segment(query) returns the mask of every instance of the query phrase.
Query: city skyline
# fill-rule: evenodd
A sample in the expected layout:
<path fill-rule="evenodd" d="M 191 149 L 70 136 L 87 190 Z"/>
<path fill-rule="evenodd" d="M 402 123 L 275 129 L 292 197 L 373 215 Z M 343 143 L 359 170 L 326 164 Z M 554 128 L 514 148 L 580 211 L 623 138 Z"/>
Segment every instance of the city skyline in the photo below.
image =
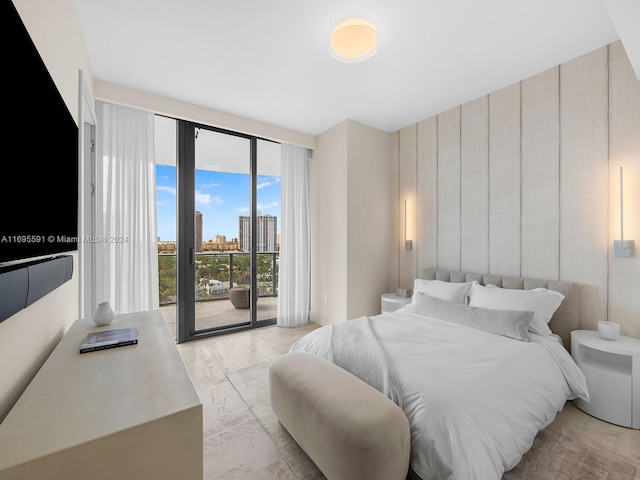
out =
<path fill-rule="evenodd" d="M 216 235 L 224 235 L 229 239 L 239 237 L 238 224 L 238 217 L 249 215 L 250 193 L 250 175 L 206 170 L 197 170 L 195 180 L 196 199 L 195 208 L 203 214 L 203 241 L 216 238 Z M 157 236 L 162 241 L 176 241 L 176 166 L 156 165 Z M 264 215 L 280 216 L 280 177 L 259 175 L 257 179 L 258 183 L 258 211 Z"/>

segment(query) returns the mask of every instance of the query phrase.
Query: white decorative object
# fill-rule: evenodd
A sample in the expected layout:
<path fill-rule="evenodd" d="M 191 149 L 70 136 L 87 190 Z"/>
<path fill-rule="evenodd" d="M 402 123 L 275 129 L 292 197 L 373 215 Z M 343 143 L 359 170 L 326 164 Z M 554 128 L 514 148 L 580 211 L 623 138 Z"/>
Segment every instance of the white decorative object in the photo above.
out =
<path fill-rule="evenodd" d="M 598 331 L 601 337 L 608 340 L 617 340 L 620 335 L 620 325 L 616 323 L 607 321 L 598 321 Z"/>
<path fill-rule="evenodd" d="M 93 320 L 96 325 L 101 326 L 110 325 L 115 317 L 115 313 L 111 308 L 109 302 L 105 301 L 99 303 L 97 308 L 93 316 Z"/>

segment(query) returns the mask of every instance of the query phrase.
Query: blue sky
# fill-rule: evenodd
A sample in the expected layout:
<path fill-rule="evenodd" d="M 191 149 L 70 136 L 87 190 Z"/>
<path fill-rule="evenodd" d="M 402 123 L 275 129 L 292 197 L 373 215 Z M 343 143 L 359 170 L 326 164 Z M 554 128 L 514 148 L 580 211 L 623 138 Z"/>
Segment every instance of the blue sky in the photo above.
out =
<path fill-rule="evenodd" d="M 217 234 L 225 235 L 228 240 L 238 237 L 238 216 L 249 214 L 250 196 L 250 175 L 201 170 L 196 170 L 196 207 L 203 215 L 203 240 L 214 239 Z M 158 235 L 161 241 L 176 241 L 176 167 L 156 164 Z M 278 231 L 280 231 L 280 177 L 258 176 L 258 209 L 261 213 L 278 217 Z"/>

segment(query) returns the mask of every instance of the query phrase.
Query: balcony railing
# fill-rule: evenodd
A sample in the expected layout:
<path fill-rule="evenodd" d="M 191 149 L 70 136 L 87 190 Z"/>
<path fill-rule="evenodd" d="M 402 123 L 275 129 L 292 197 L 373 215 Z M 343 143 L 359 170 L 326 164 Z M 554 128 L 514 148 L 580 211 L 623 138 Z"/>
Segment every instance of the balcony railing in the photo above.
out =
<path fill-rule="evenodd" d="M 242 252 L 208 252 L 196 254 L 196 270 L 195 279 L 196 301 L 229 299 L 229 289 L 238 286 L 250 287 L 250 254 Z M 278 282 L 279 252 L 262 252 L 257 254 L 257 284 L 259 297 L 273 296 L 278 297 Z M 177 295 L 176 282 L 176 253 L 158 254 L 158 271 L 160 306 L 175 303 Z"/>

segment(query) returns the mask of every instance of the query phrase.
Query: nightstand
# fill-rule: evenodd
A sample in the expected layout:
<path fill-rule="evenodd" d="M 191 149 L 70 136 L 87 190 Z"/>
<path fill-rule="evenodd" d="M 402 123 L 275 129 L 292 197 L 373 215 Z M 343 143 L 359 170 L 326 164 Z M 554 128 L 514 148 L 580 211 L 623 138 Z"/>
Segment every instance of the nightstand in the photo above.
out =
<path fill-rule="evenodd" d="M 390 313 L 397 310 L 402 307 L 409 304 L 413 298 L 409 297 L 402 297 L 398 296 L 394 293 L 386 293 L 381 295 L 381 313 Z"/>
<path fill-rule="evenodd" d="M 571 331 L 571 347 L 572 357 L 585 376 L 590 397 L 590 403 L 578 398 L 573 403 L 586 413 L 611 423 L 640 430 L 640 340 L 622 335 L 616 340 L 603 339 L 597 331 L 583 330 Z"/>

